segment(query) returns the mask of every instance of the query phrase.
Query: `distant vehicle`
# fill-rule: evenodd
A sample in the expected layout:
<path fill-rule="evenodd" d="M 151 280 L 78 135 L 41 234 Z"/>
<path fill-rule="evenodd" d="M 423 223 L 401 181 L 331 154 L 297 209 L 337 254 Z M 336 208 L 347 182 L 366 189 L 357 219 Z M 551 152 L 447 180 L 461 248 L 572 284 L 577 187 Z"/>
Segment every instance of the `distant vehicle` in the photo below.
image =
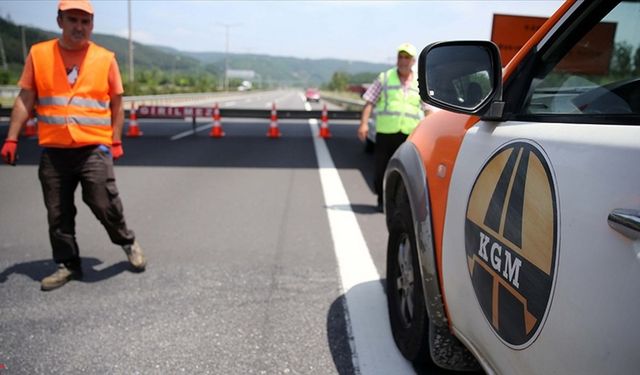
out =
<path fill-rule="evenodd" d="M 249 81 L 244 81 L 238 86 L 237 90 L 240 91 L 248 91 L 252 89 L 252 83 Z"/>
<path fill-rule="evenodd" d="M 306 91 L 305 95 L 307 103 L 308 102 L 319 102 L 320 100 L 320 94 L 317 88 L 308 88 Z"/>
<path fill-rule="evenodd" d="M 636 58 L 640 49 L 640 9 L 639 1 L 589 0 L 568 0 L 540 28 L 503 69 L 498 45 L 488 41 L 458 41 L 433 43 L 423 50 L 418 61 L 420 95 L 424 101 L 443 110 L 424 118 L 389 161 L 384 180 L 384 207 L 388 232 L 386 290 L 392 334 L 401 353 L 412 362 L 432 362 L 441 367 L 456 370 L 484 369 L 487 374 L 638 374 L 640 370 L 638 314 L 640 307 L 640 80 L 631 65 L 621 65 L 622 48 Z"/>

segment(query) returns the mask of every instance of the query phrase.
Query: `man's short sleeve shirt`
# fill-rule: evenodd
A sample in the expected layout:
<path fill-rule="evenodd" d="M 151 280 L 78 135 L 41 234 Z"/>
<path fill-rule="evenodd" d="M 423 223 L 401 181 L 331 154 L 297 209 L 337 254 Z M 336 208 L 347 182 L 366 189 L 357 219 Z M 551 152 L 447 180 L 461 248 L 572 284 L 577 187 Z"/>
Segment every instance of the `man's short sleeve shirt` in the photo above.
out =
<path fill-rule="evenodd" d="M 362 96 L 362 97 L 365 101 L 373 103 L 375 105 L 377 102 L 379 98 L 382 91 L 382 84 L 378 78 L 376 78 L 366 91 Z"/>

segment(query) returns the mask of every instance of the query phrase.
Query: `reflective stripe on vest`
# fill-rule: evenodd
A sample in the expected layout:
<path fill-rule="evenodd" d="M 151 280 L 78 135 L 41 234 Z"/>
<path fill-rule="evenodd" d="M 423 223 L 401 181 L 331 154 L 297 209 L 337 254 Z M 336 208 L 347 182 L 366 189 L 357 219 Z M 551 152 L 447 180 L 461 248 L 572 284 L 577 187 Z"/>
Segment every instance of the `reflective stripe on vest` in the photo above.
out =
<path fill-rule="evenodd" d="M 69 84 L 57 39 L 32 45 L 31 51 L 37 95 L 36 110 L 38 121 L 39 145 L 49 147 L 73 148 L 96 144 L 111 144 L 113 135 L 110 106 L 109 85 L 109 71 L 114 58 L 113 53 L 90 42 L 76 81 L 73 86 Z"/>
<path fill-rule="evenodd" d="M 382 87 L 381 97 L 376 106 L 376 131 L 385 134 L 391 134 L 401 132 L 408 135 L 415 127 L 423 116 L 420 105 L 420 99 L 416 81 L 411 83 L 411 86 L 407 90 L 406 95 L 395 68 L 382 73 L 379 77 Z"/>
<path fill-rule="evenodd" d="M 50 125 L 54 125 L 81 124 L 84 126 L 111 126 L 111 119 L 104 119 L 92 117 L 87 117 L 71 116 L 67 117 L 55 116 L 49 116 L 37 114 L 38 121 Z"/>
<path fill-rule="evenodd" d="M 109 109 L 109 101 L 104 101 L 89 99 L 74 97 L 71 98 L 67 97 L 60 97 L 42 97 L 38 98 L 38 103 L 42 105 L 72 105 L 82 107 L 102 109 Z"/>

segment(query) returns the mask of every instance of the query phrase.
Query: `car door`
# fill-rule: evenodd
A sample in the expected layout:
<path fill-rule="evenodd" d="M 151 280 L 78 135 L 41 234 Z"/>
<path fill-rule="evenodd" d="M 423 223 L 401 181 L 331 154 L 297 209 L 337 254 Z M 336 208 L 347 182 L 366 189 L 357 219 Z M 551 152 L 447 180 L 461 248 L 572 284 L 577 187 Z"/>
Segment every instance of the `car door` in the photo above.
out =
<path fill-rule="evenodd" d="M 635 350 L 640 331 L 636 313 L 640 310 L 640 236 L 638 229 L 640 206 L 640 12 L 640 3 L 635 1 L 594 1 L 577 4 L 523 62 L 522 67 L 505 85 L 504 97 L 508 113 L 505 121 L 480 121 L 466 133 L 456 160 L 448 196 L 443 243 L 443 289 L 453 330 L 498 373 L 634 373 L 640 366 Z"/>

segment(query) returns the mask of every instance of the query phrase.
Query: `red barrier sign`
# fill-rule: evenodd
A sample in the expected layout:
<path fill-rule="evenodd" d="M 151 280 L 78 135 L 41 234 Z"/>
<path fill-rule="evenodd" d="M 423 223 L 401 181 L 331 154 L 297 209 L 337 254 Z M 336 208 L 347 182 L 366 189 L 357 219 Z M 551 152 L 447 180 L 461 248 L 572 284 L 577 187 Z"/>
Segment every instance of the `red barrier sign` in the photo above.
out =
<path fill-rule="evenodd" d="M 163 118 L 173 118 L 198 117 L 212 117 L 213 113 L 213 108 L 207 107 L 183 107 L 161 106 L 140 106 L 137 111 L 138 117 Z"/>
<path fill-rule="evenodd" d="M 616 30 L 616 23 L 601 22 L 581 39 L 560 63 L 555 70 L 577 74 L 606 75 L 609 69 L 609 65 L 614 48 L 614 38 Z M 547 18 L 498 14 L 494 14 L 491 40 L 497 44 L 501 53 L 502 65 L 506 65 L 529 39 L 542 25 Z"/>

